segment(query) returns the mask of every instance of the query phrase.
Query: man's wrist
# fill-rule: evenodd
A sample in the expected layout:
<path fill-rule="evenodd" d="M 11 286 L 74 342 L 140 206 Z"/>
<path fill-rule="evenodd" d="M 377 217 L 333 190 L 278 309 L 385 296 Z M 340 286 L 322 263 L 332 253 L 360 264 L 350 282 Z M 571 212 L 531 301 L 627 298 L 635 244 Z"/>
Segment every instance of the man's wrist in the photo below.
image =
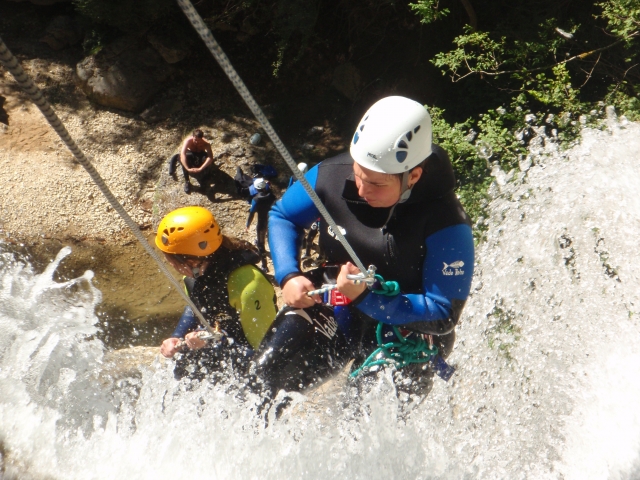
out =
<path fill-rule="evenodd" d="M 288 274 L 284 277 L 280 283 L 280 287 L 283 288 L 287 282 L 293 278 L 300 276 L 303 276 L 302 272 L 298 271 L 296 271 Z"/>

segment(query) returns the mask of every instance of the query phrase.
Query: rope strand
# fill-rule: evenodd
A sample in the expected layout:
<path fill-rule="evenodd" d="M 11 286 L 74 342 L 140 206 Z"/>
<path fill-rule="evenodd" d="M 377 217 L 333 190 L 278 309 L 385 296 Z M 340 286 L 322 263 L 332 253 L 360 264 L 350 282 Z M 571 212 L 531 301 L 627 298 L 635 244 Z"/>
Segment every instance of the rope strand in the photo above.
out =
<path fill-rule="evenodd" d="M 189 0 L 177 0 L 178 4 L 194 28 L 200 36 L 216 60 L 263 128 L 286 163 L 305 190 L 322 216 L 330 226 L 338 239 L 344 247 L 356 266 L 363 272 L 367 270 L 340 230 L 323 204 L 304 176 L 299 170 L 296 163 L 282 142 L 257 103 L 242 80 L 237 73 L 226 55 L 199 14 Z"/>

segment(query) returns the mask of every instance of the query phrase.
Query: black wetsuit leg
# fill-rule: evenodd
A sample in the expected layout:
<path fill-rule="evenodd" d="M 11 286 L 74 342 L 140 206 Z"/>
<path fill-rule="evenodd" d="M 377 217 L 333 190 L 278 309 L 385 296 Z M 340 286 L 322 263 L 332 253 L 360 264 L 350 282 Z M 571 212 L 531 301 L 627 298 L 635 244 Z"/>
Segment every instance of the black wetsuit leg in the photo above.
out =
<path fill-rule="evenodd" d="M 254 358 L 257 373 L 271 388 L 274 393 L 283 388 L 287 390 L 301 390 L 322 382 L 335 373 L 345 364 L 349 357 L 349 350 L 346 340 L 337 327 L 332 308 L 322 305 L 317 305 L 307 309 L 293 309 L 288 307 L 280 312 L 268 334 L 264 338 Z"/>
<path fill-rule="evenodd" d="M 180 154 L 174 154 L 170 159 L 168 163 L 168 167 L 169 173 L 170 176 L 174 176 L 176 172 L 176 169 L 179 162 L 180 164 Z"/>

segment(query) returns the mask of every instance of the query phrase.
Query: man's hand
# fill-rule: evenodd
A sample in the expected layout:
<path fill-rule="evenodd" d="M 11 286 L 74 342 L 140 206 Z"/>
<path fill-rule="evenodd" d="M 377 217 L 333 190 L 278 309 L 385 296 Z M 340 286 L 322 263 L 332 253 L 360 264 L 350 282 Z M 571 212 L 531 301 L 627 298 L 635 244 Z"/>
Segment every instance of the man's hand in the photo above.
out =
<path fill-rule="evenodd" d="M 322 301 L 321 297 L 317 294 L 312 297 L 307 296 L 307 292 L 312 291 L 316 289 L 312 282 L 303 275 L 299 275 L 288 280 L 282 288 L 283 301 L 289 306 L 297 308 L 307 308 L 312 306 L 317 303 L 321 303 Z"/>
<path fill-rule="evenodd" d="M 352 275 L 361 273 L 360 269 L 355 266 L 351 262 L 347 262 L 344 266 L 343 264 L 337 279 L 337 289 L 351 300 L 353 300 L 360 296 L 366 290 L 366 284 L 362 282 L 356 285 L 353 280 L 346 279 L 348 274 Z"/>
<path fill-rule="evenodd" d="M 197 332 L 192 332 L 188 333 L 185 337 L 185 343 L 190 349 L 197 350 L 203 348 L 207 343 L 199 337 L 199 332 L 195 331 Z"/>
<path fill-rule="evenodd" d="M 180 340 L 180 339 L 173 337 L 164 340 L 160 348 L 160 353 L 166 358 L 172 358 L 180 349 L 176 347 Z"/>

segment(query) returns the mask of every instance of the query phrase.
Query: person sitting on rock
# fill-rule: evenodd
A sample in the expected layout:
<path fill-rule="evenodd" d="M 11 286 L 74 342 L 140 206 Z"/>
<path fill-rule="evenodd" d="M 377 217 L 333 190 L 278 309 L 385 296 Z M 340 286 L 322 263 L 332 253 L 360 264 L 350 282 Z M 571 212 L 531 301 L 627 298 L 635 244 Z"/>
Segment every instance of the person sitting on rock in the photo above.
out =
<path fill-rule="evenodd" d="M 155 244 L 163 253 L 168 263 L 184 276 L 185 288 L 191 300 L 212 326 L 219 325 L 227 340 L 206 343 L 201 336 L 203 330 L 190 306 L 186 307 L 174 331 L 161 345 L 160 352 L 165 358 L 173 358 L 178 352 L 183 353 L 177 361 L 174 370 L 174 376 L 178 379 L 185 377 L 197 380 L 225 378 L 224 365 L 233 365 L 234 372 L 251 377 L 253 385 L 263 385 L 274 394 L 281 388 L 289 390 L 300 390 L 322 380 L 342 366 L 338 360 L 341 350 L 346 348 L 346 340 L 338 331 L 332 311 L 320 307 L 303 312 L 286 308 L 277 313 L 274 288 L 263 272 L 254 266 L 261 259 L 254 247 L 245 241 L 222 235 L 220 227 L 212 214 L 203 207 L 191 206 L 177 209 L 166 215 L 159 224 Z"/>
<path fill-rule="evenodd" d="M 204 137 L 203 130 L 197 129 L 193 131 L 192 136 L 186 139 L 183 143 L 180 154 L 174 155 L 170 162 L 169 171 L 170 175 L 174 175 L 178 158 L 181 164 L 185 183 L 184 188 L 185 193 L 190 193 L 191 189 L 190 176 L 194 177 L 199 183 L 202 190 L 206 190 L 209 185 L 213 161 L 213 155 L 210 143 Z"/>

